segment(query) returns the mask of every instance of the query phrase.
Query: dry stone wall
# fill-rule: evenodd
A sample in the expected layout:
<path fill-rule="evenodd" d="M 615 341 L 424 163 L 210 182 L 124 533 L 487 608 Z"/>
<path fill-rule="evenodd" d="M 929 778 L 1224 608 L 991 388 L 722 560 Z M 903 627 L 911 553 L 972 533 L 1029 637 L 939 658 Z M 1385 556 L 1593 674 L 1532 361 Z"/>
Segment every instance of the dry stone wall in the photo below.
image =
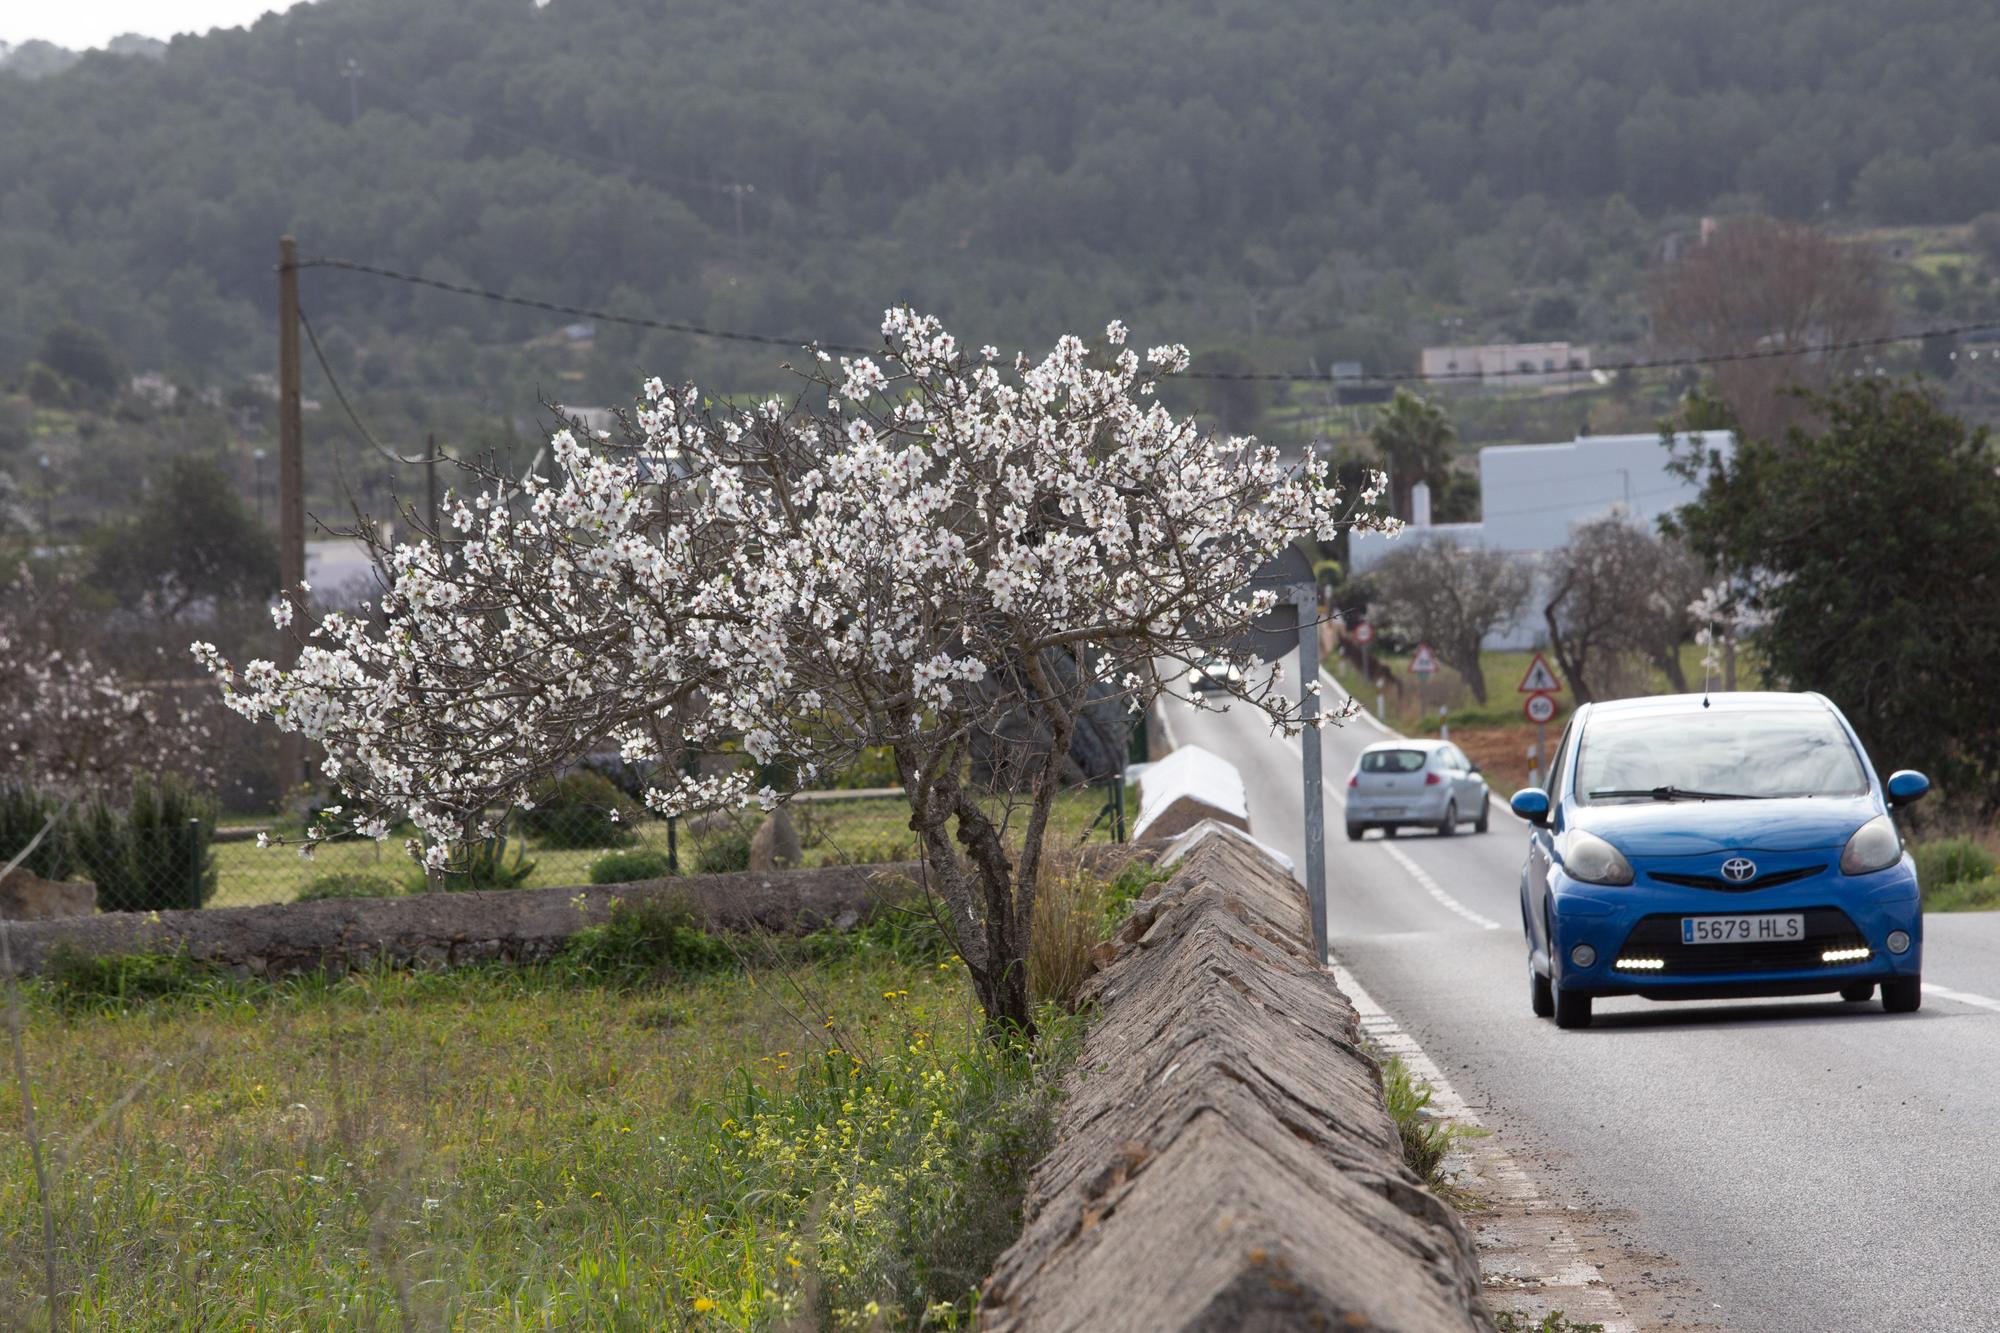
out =
<path fill-rule="evenodd" d="M 149 913 L 108 913 L 56 921 L 17 922 L 9 928 L 16 969 L 31 974 L 40 971 L 52 951 L 63 945 L 86 955 L 183 951 L 197 960 L 262 975 L 315 970 L 343 971 L 376 963 L 449 965 L 491 960 L 536 962 L 554 955 L 577 929 L 607 920 L 615 901 L 668 900 L 685 903 L 708 929 L 793 933 L 853 927 L 911 891 L 916 865 L 821 868 L 761 874 L 701 875 L 597 887 L 434 893 L 402 898 L 348 899 L 266 906 Z"/>
<path fill-rule="evenodd" d="M 1212 823 L 1188 835 L 1178 873 L 1139 905 L 1088 988 L 1101 1007 L 1072 1076 L 1054 1148 L 1033 1173 L 1023 1234 L 1000 1260 L 984 1291 L 982 1327 L 993 1333 L 1126 1330 L 1394 1330 L 1411 1333 L 1494 1329 L 1481 1301 L 1474 1249 L 1457 1218 L 1404 1167 L 1375 1062 L 1360 1047 L 1357 1014 L 1313 956 L 1304 895 L 1280 865 L 1249 840 Z"/>

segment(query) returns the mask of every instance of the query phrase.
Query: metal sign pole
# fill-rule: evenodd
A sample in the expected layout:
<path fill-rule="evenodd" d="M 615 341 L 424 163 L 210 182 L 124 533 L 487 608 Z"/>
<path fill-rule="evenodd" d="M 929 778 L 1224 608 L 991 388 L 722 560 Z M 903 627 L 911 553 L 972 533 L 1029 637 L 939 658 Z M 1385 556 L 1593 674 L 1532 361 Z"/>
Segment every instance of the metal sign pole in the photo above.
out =
<path fill-rule="evenodd" d="M 1316 722 L 1319 716 L 1317 632 L 1316 622 L 1317 606 L 1314 584 L 1293 584 L 1292 598 L 1297 615 L 1299 642 L 1299 686 L 1303 727 L 1301 738 L 1307 891 L 1317 960 L 1324 967 L 1329 960 L 1325 865 L 1326 861 L 1322 755 L 1322 738 Z"/>

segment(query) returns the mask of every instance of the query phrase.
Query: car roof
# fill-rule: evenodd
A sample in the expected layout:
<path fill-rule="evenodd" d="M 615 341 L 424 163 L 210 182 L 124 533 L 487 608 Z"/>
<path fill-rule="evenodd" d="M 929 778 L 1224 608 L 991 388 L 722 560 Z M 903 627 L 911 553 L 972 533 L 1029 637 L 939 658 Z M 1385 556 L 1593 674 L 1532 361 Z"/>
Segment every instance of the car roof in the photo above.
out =
<path fill-rule="evenodd" d="M 1411 739 L 1377 742 L 1366 745 L 1362 753 L 1407 749 L 1435 750 L 1449 743 L 1448 741 L 1428 738 Z"/>
<path fill-rule="evenodd" d="M 1707 694 L 1691 693 L 1639 697 L 1597 702 L 1590 705 L 1592 716 L 1680 712 L 1706 707 L 1713 710 L 1733 711 L 1785 709 L 1832 711 L 1832 706 L 1825 696 L 1812 692 L 1754 691 L 1719 691 Z"/>

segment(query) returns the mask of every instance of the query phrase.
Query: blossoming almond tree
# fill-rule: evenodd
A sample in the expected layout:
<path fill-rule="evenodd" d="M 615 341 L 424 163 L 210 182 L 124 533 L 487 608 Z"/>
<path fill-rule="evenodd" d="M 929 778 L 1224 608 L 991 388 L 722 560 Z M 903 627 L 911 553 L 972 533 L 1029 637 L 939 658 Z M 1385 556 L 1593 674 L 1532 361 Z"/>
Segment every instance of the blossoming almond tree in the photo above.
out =
<path fill-rule="evenodd" d="M 198 643 L 232 707 L 323 742 L 327 769 L 357 802 L 344 816 L 379 837 L 392 817 L 414 820 L 432 866 L 525 797 L 532 783 L 612 739 L 628 761 L 654 764 L 647 803 L 660 814 L 785 798 L 751 772 L 686 774 L 681 754 L 734 738 L 760 766 L 778 762 L 802 787 L 871 746 L 892 752 L 931 888 L 992 1024 L 1031 1026 L 1025 959 L 1050 816 L 1079 712 L 1110 696 L 1138 712 L 1181 680 L 1172 664 L 1204 659 L 1240 639 L 1277 594 L 1247 591 L 1259 569 L 1302 534 L 1330 539 L 1343 524 L 1388 525 L 1372 513 L 1382 482 L 1347 503 L 1317 456 L 1289 463 L 1251 439 L 1211 437 L 1154 401 L 1152 377 L 1186 368 L 1184 347 L 1156 347 L 1141 358 L 1114 322 L 1097 351 L 1067 336 L 1040 362 L 965 351 L 934 319 L 891 309 L 880 358 L 814 355 L 796 396 L 741 410 L 652 380 L 621 441 L 556 434 L 551 475 L 517 480 L 484 468 L 477 496 L 453 499 L 447 531 L 391 548 L 371 529 L 386 583 L 378 617 L 327 615 L 311 628 L 295 671 L 253 661 L 238 672 Z M 1294 731 L 1301 713 L 1271 673 L 1247 673 L 1232 692 Z M 974 785 L 974 746 L 1007 748 L 1008 791 Z M 1039 723 L 1028 740 L 1001 723 L 1025 714 Z"/>

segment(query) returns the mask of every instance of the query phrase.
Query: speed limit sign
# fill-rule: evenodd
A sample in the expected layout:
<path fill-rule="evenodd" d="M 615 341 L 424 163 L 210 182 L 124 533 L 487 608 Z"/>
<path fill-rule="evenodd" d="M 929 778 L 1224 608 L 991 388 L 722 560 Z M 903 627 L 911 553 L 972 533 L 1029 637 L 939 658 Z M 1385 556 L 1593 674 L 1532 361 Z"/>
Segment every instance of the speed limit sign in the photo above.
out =
<path fill-rule="evenodd" d="M 1369 622 L 1363 621 L 1353 627 L 1350 633 L 1356 643 L 1364 645 L 1371 643 L 1374 637 L 1372 626 Z"/>
<path fill-rule="evenodd" d="M 1555 701 L 1548 694 L 1536 693 L 1527 697 L 1524 703 L 1524 713 L 1528 720 L 1539 725 L 1546 724 L 1554 718 L 1557 708 Z"/>

